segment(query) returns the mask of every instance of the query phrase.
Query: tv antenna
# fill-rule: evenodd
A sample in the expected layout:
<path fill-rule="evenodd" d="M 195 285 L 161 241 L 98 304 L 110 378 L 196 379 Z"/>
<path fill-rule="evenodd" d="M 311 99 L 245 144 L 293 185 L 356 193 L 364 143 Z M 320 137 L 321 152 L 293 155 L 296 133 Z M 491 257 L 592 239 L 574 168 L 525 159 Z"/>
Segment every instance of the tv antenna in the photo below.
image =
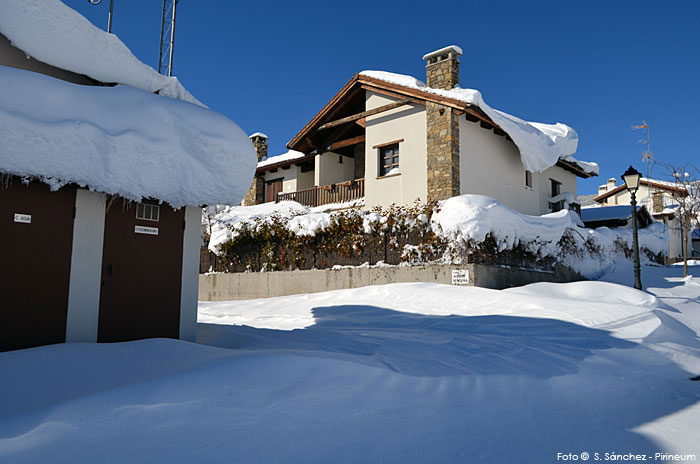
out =
<path fill-rule="evenodd" d="M 647 163 L 647 178 L 651 183 L 652 177 L 652 169 L 654 162 L 654 154 L 651 149 L 650 140 L 650 125 L 644 119 L 641 125 L 633 125 L 632 130 L 646 130 L 646 140 L 642 139 L 637 142 L 639 143 L 646 144 L 646 151 L 643 152 L 642 161 L 643 163 Z M 652 189 L 648 189 L 648 193 L 649 191 Z"/>
<path fill-rule="evenodd" d="M 161 24 L 160 45 L 158 72 L 172 77 L 173 65 L 174 41 L 175 28 L 176 8 L 178 0 L 163 0 L 162 20 Z"/>

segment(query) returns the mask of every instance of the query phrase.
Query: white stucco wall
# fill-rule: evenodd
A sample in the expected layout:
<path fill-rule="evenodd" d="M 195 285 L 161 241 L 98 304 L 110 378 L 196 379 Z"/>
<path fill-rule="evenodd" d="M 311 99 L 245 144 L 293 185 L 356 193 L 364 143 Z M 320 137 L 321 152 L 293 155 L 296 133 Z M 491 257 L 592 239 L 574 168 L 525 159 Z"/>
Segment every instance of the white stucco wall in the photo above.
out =
<path fill-rule="evenodd" d="M 326 152 L 316 156 L 315 159 L 314 181 L 316 186 L 329 185 L 346 181 L 353 180 L 354 172 L 354 158 L 344 156 L 331 152 Z M 342 164 L 340 161 L 342 158 Z"/>
<path fill-rule="evenodd" d="M 427 198 L 427 158 L 426 117 L 425 106 L 417 104 L 410 104 L 366 118 L 365 163 L 365 204 L 367 208 L 379 205 L 388 207 L 391 203 L 410 205 L 417 199 L 425 202 Z M 383 177 L 379 177 L 379 149 L 372 147 L 402 139 L 399 145 L 399 167 L 400 175 Z M 369 91 L 366 91 L 366 111 L 397 101 L 395 99 Z"/>
<path fill-rule="evenodd" d="M 298 190 L 298 173 L 301 169 L 297 166 L 293 165 L 287 169 L 277 168 L 276 172 L 265 172 L 263 177 L 266 182 L 278 179 L 283 179 L 282 192 L 286 193 L 293 192 Z M 266 203 L 274 200 L 265 198 Z"/>
<path fill-rule="evenodd" d="M 66 342 L 97 342 L 101 284 L 102 262 L 106 202 L 104 194 L 90 191 L 86 189 L 76 189 L 76 199 L 71 261 L 66 336 Z"/>
<path fill-rule="evenodd" d="M 541 173 L 532 172 L 532 188 L 526 187 L 525 172 L 517 146 L 503 136 L 496 135 L 493 131 L 482 128 L 478 122 L 470 122 L 463 116 L 459 116 L 460 142 L 460 193 L 485 195 L 495 198 L 507 206 L 525 214 L 540 215 L 549 212 L 548 200 L 551 194 L 550 179 L 554 179 L 562 183 L 561 192 L 571 192 L 576 196 L 576 175 L 555 166 Z"/>

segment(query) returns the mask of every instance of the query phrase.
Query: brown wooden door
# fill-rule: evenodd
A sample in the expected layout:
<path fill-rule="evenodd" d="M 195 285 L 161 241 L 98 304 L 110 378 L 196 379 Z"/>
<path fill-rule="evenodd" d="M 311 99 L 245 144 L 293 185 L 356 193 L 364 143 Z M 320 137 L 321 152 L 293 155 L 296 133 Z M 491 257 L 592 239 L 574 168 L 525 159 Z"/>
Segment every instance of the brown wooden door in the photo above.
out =
<path fill-rule="evenodd" d="M 19 178 L 12 178 L 9 185 L 0 187 L 0 288 L 2 292 L 0 299 L 0 351 L 65 342 L 76 188 L 65 187 L 53 193 L 44 183 L 32 182 L 24 186 Z M 25 215 L 15 219 L 15 214 Z"/>
<path fill-rule="evenodd" d="M 282 191 L 283 183 L 283 179 L 278 179 L 266 182 L 265 200 L 266 202 L 277 201 L 277 194 Z"/>
<path fill-rule="evenodd" d="M 158 337 L 179 338 L 182 255 L 184 228 L 184 209 L 176 211 L 164 204 L 159 206 L 158 221 L 137 219 L 138 204 L 119 200 L 110 205 L 106 213 L 98 333 L 98 342 L 113 342 Z M 148 233 L 136 233 L 135 227 L 140 227 L 139 231 Z"/>

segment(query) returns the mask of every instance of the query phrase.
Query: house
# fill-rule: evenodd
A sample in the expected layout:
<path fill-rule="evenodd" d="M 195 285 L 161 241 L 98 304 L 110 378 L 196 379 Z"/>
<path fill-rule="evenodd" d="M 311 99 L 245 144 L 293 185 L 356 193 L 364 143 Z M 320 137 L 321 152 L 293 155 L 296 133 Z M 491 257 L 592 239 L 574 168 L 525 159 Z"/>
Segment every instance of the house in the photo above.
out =
<path fill-rule="evenodd" d="M 264 159 L 265 154 L 258 151 L 259 159 L 255 180 L 245 204 L 256 204 L 263 201 L 294 200 L 315 206 L 325 199 L 346 201 L 364 197 L 365 207 L 412 204 L 415 200 L 432 201 L 469 193 L 488 195 L 523 213 L 537 215 L 565 208 L 575 202 L 577 177 L 586 178 L 597 175 L 597 164 L 578 161 L 572 156 L 576 151 L 578 139 L 574 130 L 563 124 L 551 125 L 527 122 L 491 108 L 484 102 L 479 91 L 458 88 L 461 49 L 454 45 L 426 55 L 427 85 L 409 76 L 377 71 L 364 71 L 353 76 L 338 92 L 292 139 L 286 147 L 291 151 L 283 156 Z M 266 146 L 267 140 L 258 133 L 251 137 L 258 148 Z M 289 181 L 296 177 L 296 187 Z"/>
<path fill-rule="evenodd" d="M 580 217 L 586 228 L 611 227 L 633 228 L 631 205 L 619 205 L 606 207 L 594 206 L 582 207 L 580 211 Z M 637 207 L 637 224 L 639 228 L 645 228 L 654 221 L 644 204 Z"/>
<path fill-rule="evenodd" d="M 673 183 L 654 179 L 642 178 L 636 196 L 638 205 L 645 206 L 655 220 L 662 222 L 669 228 L 669 236 L 668 259 L 675 260 L 683 257 L 683 250 L 682 243 L 686 240 L 691 241 L 681 229 L 677 212 L 678 204 L 673 195 L 685 195 L 685 190 Z M 618 186 L 615 178 L 611 178 L 598 187 L 598 195 L 593 199 L 597 204 L 604 207 L 609 207 L 617 205 L 625 205 L 629 208 L 631 201 L 631 196 L 624 184 Z"/>
<path fill-rule="evenodd" d="M 115 35 L 105 33 L 59 0 L 30 0 L 0 3 L 0 193 L 0 279 L 4 288 L 0 313 L 0 351 L 64 342 L 110 342 L 152 337 L 195 339 L 198 284 L 201 205 L 241 201 L 254 168 L 254 150 L 244 132 L 232 121 L 202 106 L 175 78 L 163 76 L 139 61 Z"/>
<path fill-rule="evenodd" d="M 691 234 L 692 246 L 691 253 L 692 257 L 700 257 L 700 229 L 694 229 Z"/>

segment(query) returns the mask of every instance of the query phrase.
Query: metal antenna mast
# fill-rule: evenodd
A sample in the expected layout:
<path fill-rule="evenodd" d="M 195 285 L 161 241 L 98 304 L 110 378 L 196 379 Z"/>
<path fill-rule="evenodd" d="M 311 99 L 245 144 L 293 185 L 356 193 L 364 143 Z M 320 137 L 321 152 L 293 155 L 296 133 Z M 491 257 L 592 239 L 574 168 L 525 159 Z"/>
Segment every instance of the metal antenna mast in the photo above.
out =
<path fill-rule="evenodd" d="M 172 77 L 175 25 L 177 0 L 163 0 L 162 20 L 161 24 L 160 45 L 158 73 L 165 74 Z"/>

